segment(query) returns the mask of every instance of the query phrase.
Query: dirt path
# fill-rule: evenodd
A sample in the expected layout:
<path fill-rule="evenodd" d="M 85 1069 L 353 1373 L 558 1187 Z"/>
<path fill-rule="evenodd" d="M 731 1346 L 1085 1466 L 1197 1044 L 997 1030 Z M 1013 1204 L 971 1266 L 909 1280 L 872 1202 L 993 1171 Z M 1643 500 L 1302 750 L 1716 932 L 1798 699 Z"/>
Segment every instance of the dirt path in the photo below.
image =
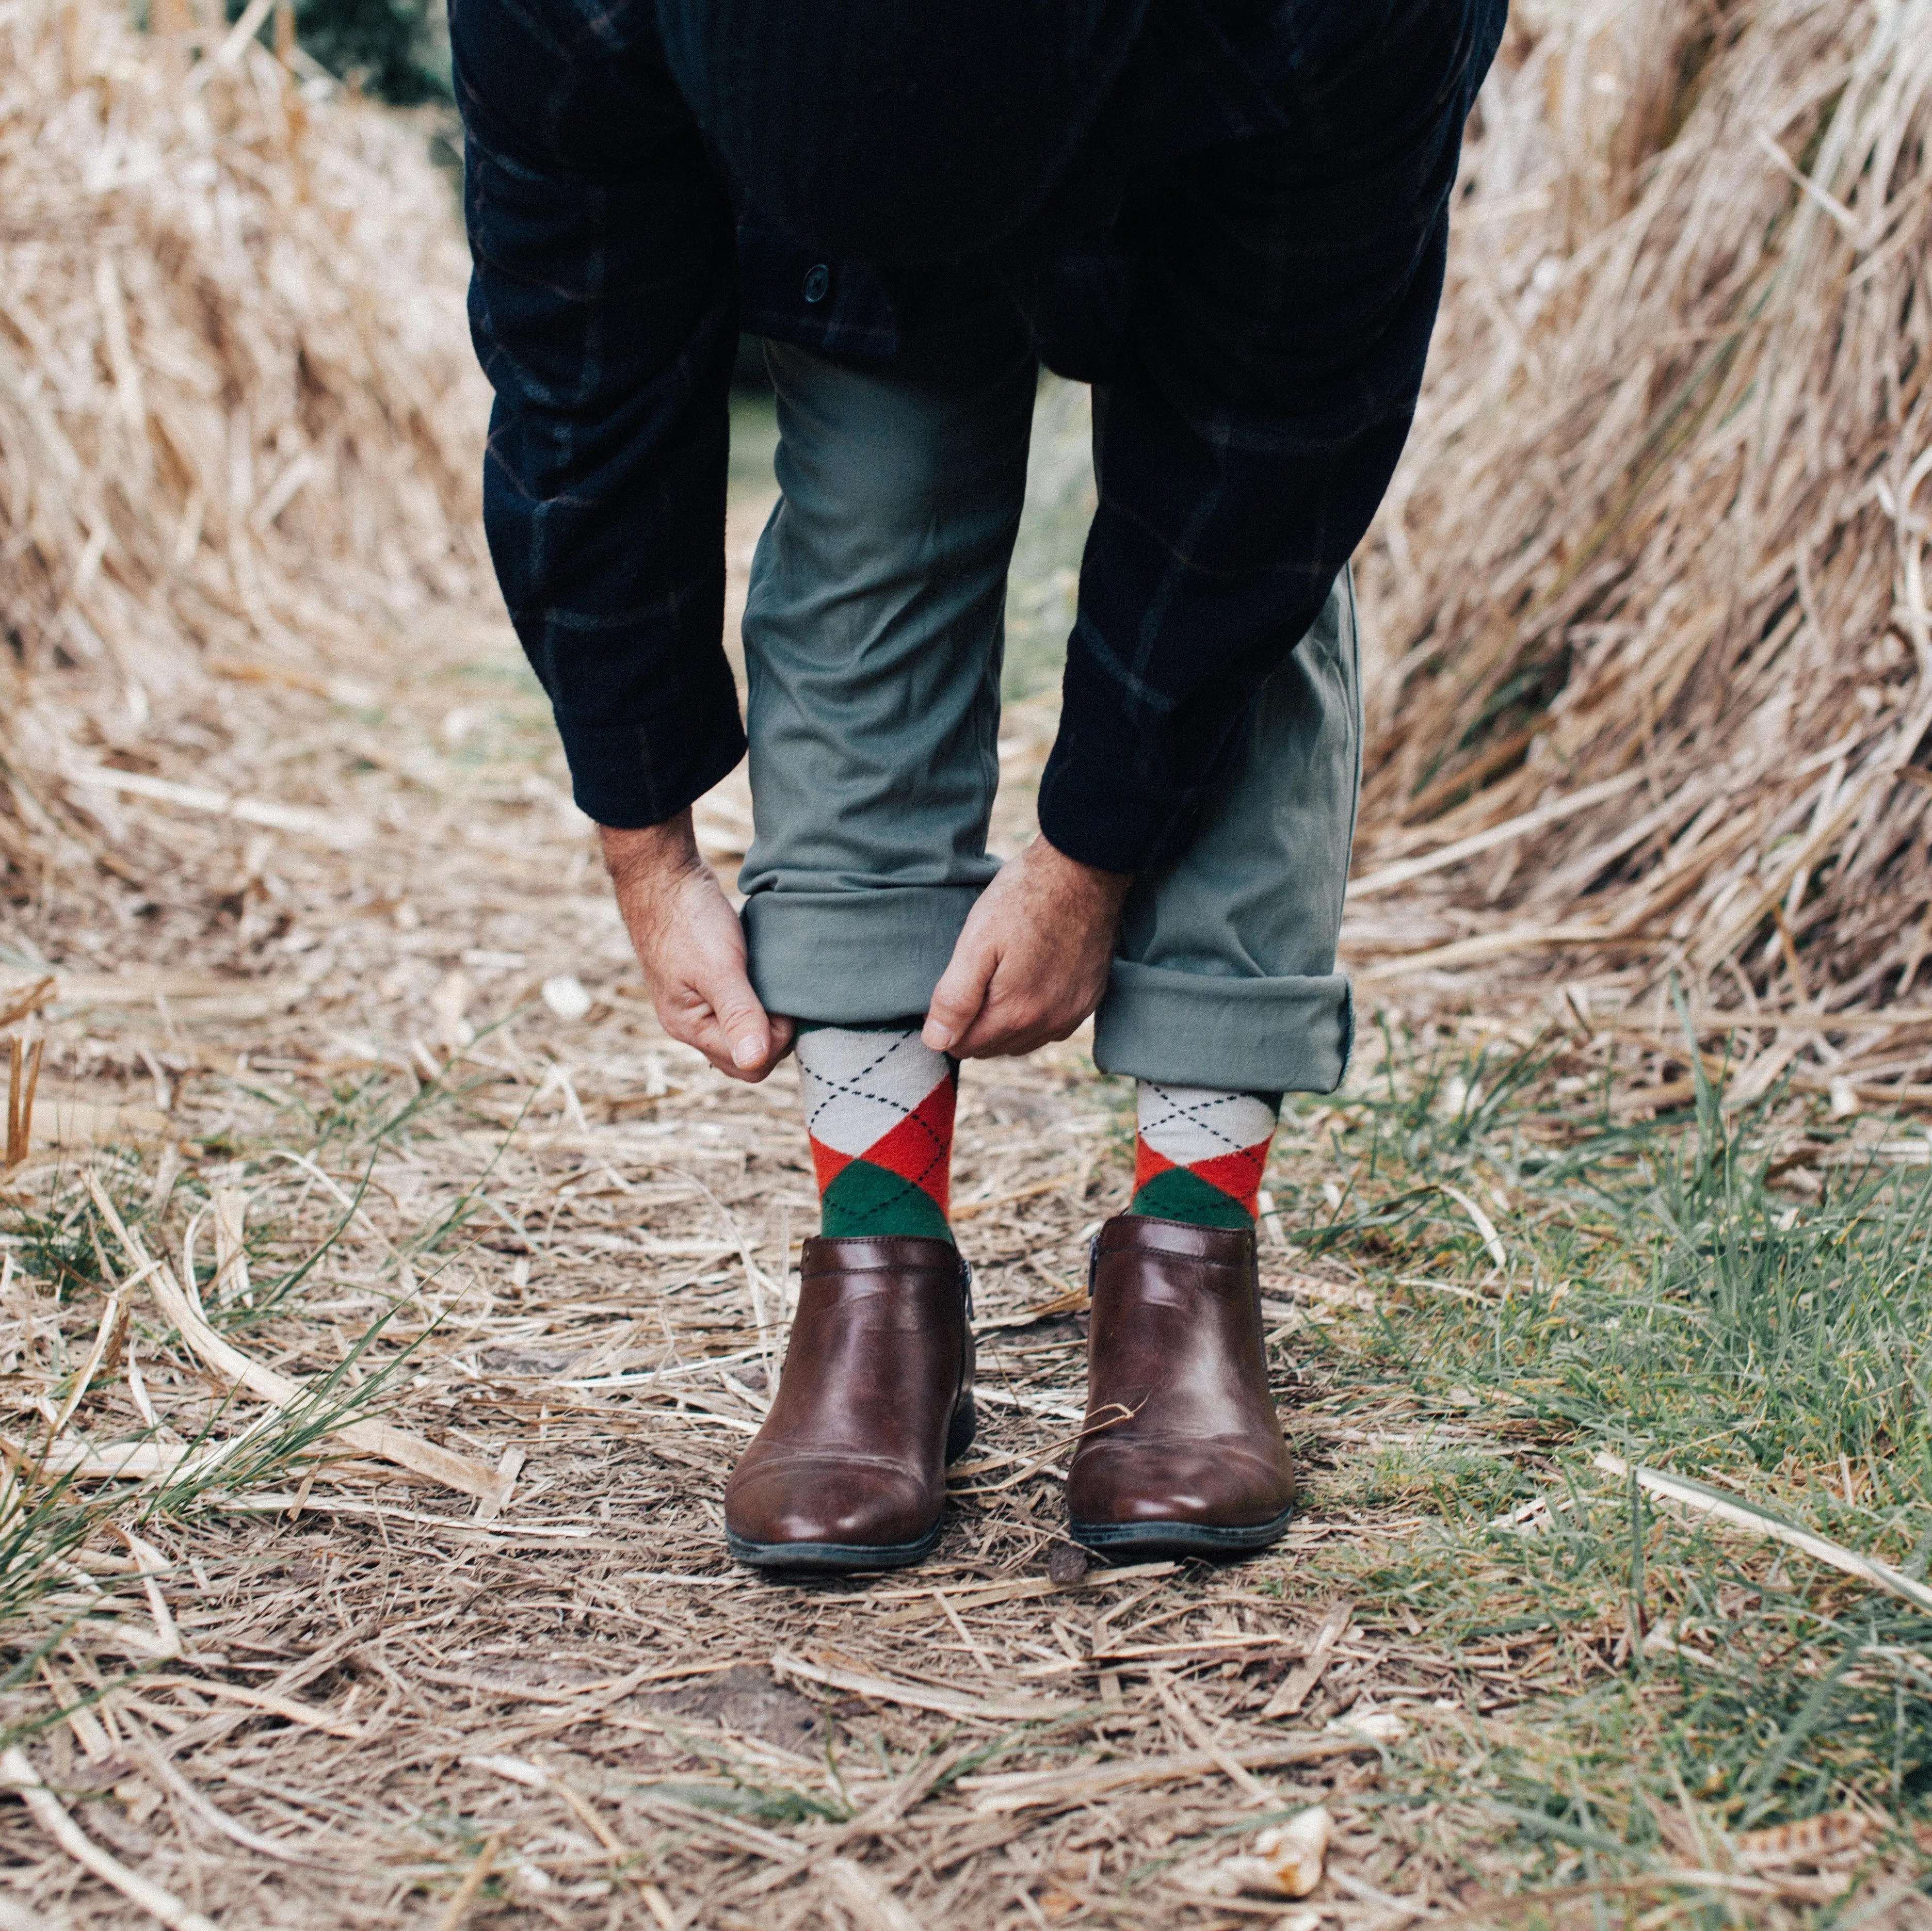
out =
<path fill-rule="evenodd" d="M 748 1577 L 723 1560 L 718 1497 L 782 1351 L 788 1265 L 814 1208 L 791 1069 L 753 1090 L 722 1081 L 655 1029 L 532 687 L 488 619 L 443 619 L 347 705 L 300 688 L 232 686 L 202 749 L 207 778 L 280 810 L 283 829 L 183 807 L 168 796 L 196 725 L 163 730 L 161 785 L 96 799 L 98 821 L 163 885 L 110 928 L 97 901 L 58 890 L 14 934 L 8 986 L 31 991 L 35 951 L 57 958 L 32 1160 L 11 1176 L 8 1375 L 45 1420 L 89 1343 L 108 1285 L 135 1273 L 80 1191 L 90 1169 L 157 1252 L 196 1244 L 202 1291 L 232 1342 L 283 1373 L 348 1389 L 373 1375 L 394 1423 L 514 1477 L 486 1504 L 366 1457 L 304 1467 L 278 1447 L 252 1478 L 181 1484 L 126 1546 L 97 1531 L 29 1614 L 50 1647 L 4 1693 L 10 1716 L 40 1720 L 116 1686 L 34 1736 L 31 1758 L 114 1855 L 220 1921 L 713 1925 L 1234 1922 L 1245 1906 L 1194 1901 L 1174 1878 L 1234 1831 L 1328 1798 L 1340 1834 L 1323 1909 L 1336 1921 L 1373 1921 L 1441 1883 L 1358 1807 L 1404 1699 L 1435 1700 L 1448 1678 L 1357 1633 L 1313 1644 L 1332 1594 L 1310 1552 L 1384 1531 L 1310 1513 L 1280 1552 L 1249 1565 L 1088 1571 L 1064 1540 L 1058 1480 L 1080 1409 L 1084 1240 L 1128 1189 L 1127 1093 L 1091 1076 L 1079 1042 L 1024 1064 L 968 1069 L 956 1171 L 961 1236 L 977 1269 L 984 1425 L 937 1558 L 914 1574 L 798 1588 Z M 206 1371 L 136 1285 L 131 1321 L 63 1433 L 68 1444 L 227 1440 L 264 1412 Z M 1340 1270 L 1294 1268 L 1273 1246 L 1265 1284 L 1280 1390 L 1320 1490 L 1322 1383 L 1296 1338 L 1352 1291 Z M 113 1922 L 128 1911 L 14 1807 L 0 1814 L 8 1891 L 57 1922 Z M 1052 721 L 1049 699 L 1010 715 L 1000 839 L 1017 844 Z M 749 824 L 741 779 L 700 810 L 708 850 L 728 870 Z M 216 1279 L 215 1198 L 246 1213 L 248 1291 Z M 751 493 L 733 525 L 739 584 L 761 507 Z"/>
<path fill-rule="evenodd" d="M 71 853 L 5 936 L 0 1009 L 44 1003 L 34 1153 L 6 1179 L 0 1345 L 20 1504 L 0 1564 L 17 1664 L 0 1690 L 0 1722 L 58 1798 L 0 1807 L 0 1926 L 148 1922 L 50 1833 L 56 1800 L 122 1865 L 220 1924 L 940 1928 L 1038 1925 L 1362 1927 L 1510 1921 L 1495 1898 L 1527 1868 L 1475 1789 L 1486 1765 L 1522 1762 L 1561 1787 L 1594 1719 L 1534 1729 L 1631 1654 L 1616 1581 L 1552 1616 L 1474 1541 L 1438 1565 L 1452 1606 L 1417 1618 L 1444 1513 L 1514 1506 L 1527 1471 L 1550 1477 L 1544 1429 L 1430 1377 L 1384 1318 L 1392 1280 L 1307 1258 L 1286 1238 L 1375 1170 L 1360 1111 L 1291 1108 L 1276 1145 L 1262 1281 L 1276 1396 L 1304 1473 L 1304 1510 L 1281 1548 L 1249 1564 L 1090 1569 L 1064 1540 L 1060 1479 L 1082 1405 L 1085 1240 L 1130 1190 L 1130 1093 L 1094 1076 L 1082 1045 L 964 1072 L 955 1177 L 960 1237 L 976 1268 L 982 1427 L 935 1558 L 914 1573 L 795 1586 L 746 1575 L 724 1559 L 719 1496 L 782 1358 L 791 1267 L 815 1206 L 792 1069 L 751 1090 L 722 1079 L 656 1029 L 536 692 L 500 624 L 447 611 L 338 679 L 231 682 L 214 704 L 105 751 L 132 782 L 88 797 L 100 847 Z M 1325 1875 L 1306 1902 L 1238 1894 L 1226 1860 L 1314 1805 L 1333 1827 Z M 141 1254 L 195 1276 L 216 1340 L 314 1393 L 262 1397 L 157 1303 Z M 996 847 L 1019 843 L 1054 720 L 1050 696 L 1009 711 Z M 370 1437 L 314 1444 L 356 1402 L 477 1473 L 470 1494 L 398 1465 Z M 741 778 L 700 808 L 706 850 L 728 876 L 750 825 Z M 1824 1879 L 1743 1879 L 1765 1922 L 1795 1923 Z M 1550 1920 L 1624 1892 L 1570 1881 L 1558 1861 Z M 763 505 L 747 490 L 733 523 L 736 598 Z M 174 1474 L 117 1486 L 132 1443 Z M 117 858 L 139 895 L 88 889 Z M 1643 1921 L 1701 1921 L 1691 1898 Z"/>

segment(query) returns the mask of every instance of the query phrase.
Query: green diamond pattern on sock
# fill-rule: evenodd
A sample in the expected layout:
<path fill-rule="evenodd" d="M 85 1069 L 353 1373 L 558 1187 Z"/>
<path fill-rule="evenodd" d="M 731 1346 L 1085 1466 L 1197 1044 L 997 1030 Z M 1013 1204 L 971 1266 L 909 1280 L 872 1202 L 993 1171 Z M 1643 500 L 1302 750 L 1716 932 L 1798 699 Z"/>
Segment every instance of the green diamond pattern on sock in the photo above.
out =
<path fill-rule="evenodd" d="M 879 1236 L 917 1236 L 950 1241 L 953 1237 L 945 1216 L 935 1201 L 918 1184 L 862 1159 L 854 1159 L 838 1171 L 821 1195 L 821 1234 L 830 1237 Z"/>
<path fill-rule="evenodd" d="M 1253 1225 L 1253 1218 L 1239 1200 L 1185 1168 L 1176 1167 L 1158 1173 L 1137 1190 L 1129 1203 L 1128 1213 L 1210 1227 L 1241 1230 Z"/>

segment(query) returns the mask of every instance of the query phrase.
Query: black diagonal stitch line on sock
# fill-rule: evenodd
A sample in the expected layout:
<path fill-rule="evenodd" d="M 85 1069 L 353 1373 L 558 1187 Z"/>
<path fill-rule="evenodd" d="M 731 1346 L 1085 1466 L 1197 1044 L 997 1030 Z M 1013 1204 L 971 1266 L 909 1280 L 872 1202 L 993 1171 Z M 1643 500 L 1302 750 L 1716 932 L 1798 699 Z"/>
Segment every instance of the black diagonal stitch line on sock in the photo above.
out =
<path fill-rule="evenodd" d="M 891 1098 L 866 1091 L 854 1082 L 832 1081 L 815 1074 L 812 1076 L 832 1090 L 807 1116 L 806 1124 L 809 1133 L 818 1117 L 838 1099 L 850 1096 L 866 1103 L 896 1109 L 901 1118 L 907 1117 L 912 1111 Z M 884 1131 L 895 1131 L 896 1123 Z"/>
<path fill-rule="evenodd" d="M 1219 1141 L 1232 1150 L 1240 1150 L 1240 1144 L 1233 1137 L 1206 1117 L 1211 1108 L 1227 1105 L 1235 1096 L 1229 1095 L 1219 1097 L 1200 1106 L 1182 1106 L 1178 1110 L 1180 1115 L 1202 1132 Z"/>
<path fill-rule="evenodd" d="M 916 1032 L 909 1032 L 895 1039 L 892 1045 L 865 1071 L 868 1074 L 881 1066 L 895 1054 L 916 1045 L 923 1051 L 928 1051 Z M 934 1054 L 942 1063 L 941 1078 L 956 1077 L 956 1064 L 945 1054 Z"/>
<path fill-rule="evenodd" d="M 950 1147 L 928 1129 L 932 1143 L 932 1153 L 926 1164 L 915 1177 L 894 1174 L 904 1188 L 915 1188 L 924 1192 L 923 1182 L 950 1160 Z M 878 1162 L 868 1160 L 866 1154 L 862 1153 L 851 1157 L 877 1167 Z"/>
<path fill-rule="evenodd" d="M 848 1216 L 862 1220 L 896 1213 L 903 1202 L 913 1193 L 918 1192 L 931 1204 L 931 1196 L 903 1179 L 897 1191 L 878 1200 L 862 1211 L 856 1213 L 849 1207 L 842 1208 L 842 1212 Z"/>
<path fill-rule="evenodd" d="M 834 1089 L 834 1094 L 851 1094 L 874 1103 L 898 1107 L 902 1113 L 911 1111 L 887 1096 L 866 1090 L 862 1084 L 879 1070 L 904 1041 L 900 1039 L 850 1077 L 841 1080 L 814 1072 L 812 1076 Z"/>
<path fill-rule="evenodd" d="M 866 1069 L 862 1077 L 868 1077 L 881 1069 L 891 1057 L 908 1043 L 907 1039 L 902 1037 L 895 1040 L 892 1045 Z M 896 1108 L 902 1118 L 909 1117 L 916 1109 L 905 1105 L 898 1100 L 878 1096 L 880 1102 Z M 922 1094 L 920 1104 L 926 1096 Z"/>
<path fill-rule="evenodd" d="M 848 1078 L 840 1081 L 807 1069 L 811 1078 L 832 1090 L 808 1115 L 806 1123 L 809 1135 L 819 1115 L 837 1098 L 850 1096 L 868 1102 L 896 1110 L 899 1117 L 885 1132 L 895 1131 L 898 1123 L 913 1116 L 917 1110 L 887 1096 L 867 1090 L 862 1083 L 878 1070 L 894 1053 L 908 1043 L 913 1036 L 910 1033 L 897 1038 L 876 1058 Z M 884 1135 L 874 1135 L 874 1141 Z"/>
<path fill-rule="evenodd" d="M 873 1136 L 874 1141 L 896 1129 L 898 1125 L 912 1116 L 915 1109 L 905 1107 L 898 1102 L 864 1092 L 855 1087 L 843 1087 L 836 1089 L 807 1116 L 806 1123 L 808 1134 L 813 1132 L 817 1119 L 839 1098 L 850 1096 L 868 1105 L 877 1105 L 896 1112 L 897 1117 L 892 1123 Z"/>
<path fill-rule="evenodd" d="M 1190 1106 L 1176 1100 L 1169 1090 L 1149 1081 L 1169 1110 L 1167 1114 L 1138 1129 L 1144 1136 L 1148 1130 L 1156 1130 L 1174 1120 L 1186 1121 L 1217 1140 L 1231 1151 L 1246 1151 L 1246 1145 L 1204 1117 L 1205 1111 L 1214 1107 L 1226 1106 L 1249 1096 L 1235 1093 L 1217 1093 L 1199 1106 Z"/>
<path fill-rule="evenodd" d="M 1150 1131 L 1156 1132 L 1171 1123 L 1182 1123 L 1190 1124 L 1231 1147 L 1234 1144 L 1230 1137 L 1204 1118 L 1202 1109 L 1180 1103 L 1168 1090 L 1156 1085 L 1154 1090 L 1168 1110 L 1139 1129 L 1143 1135 Z M 1211 1107 L 1235 1096 L 1217 1096 L 1206 1104 Z"/>
<path fill-rule="evenodd" d="M 807 1068 L 810 1078 L 832 1090 L 807 1117 L 808 1132 L 820 1114 L 836 1099 L 849 1095 L 868 1102 L 896 1109 L 902 1118 L 909 1116 L 914 1110 L 890 1096 L 866 1090 L 861 1083 L 878 1070 L 904 1041 L 901 1039 L 856 1074 L 846 1079 L 832 1078 Z"/>
<path fill-rule="evenodd" d="M 934 1130 L 929 1123 L 918 1118 L 914 1109 L 902 1109 L 902 1121 L 915 1120 L 931 1144 L 931 1157 L 916 1178 L 904 1180 L 908 1186 L 915 1186 L 924 1192 L 922 1182 L 935 1171 L 950 1161 L 951 1143 Z M 882 1135 L 876 1137 L 873 1144 L 876 1145 Z M 887 1132 L 897 1132 L 897 1124 Z"/>

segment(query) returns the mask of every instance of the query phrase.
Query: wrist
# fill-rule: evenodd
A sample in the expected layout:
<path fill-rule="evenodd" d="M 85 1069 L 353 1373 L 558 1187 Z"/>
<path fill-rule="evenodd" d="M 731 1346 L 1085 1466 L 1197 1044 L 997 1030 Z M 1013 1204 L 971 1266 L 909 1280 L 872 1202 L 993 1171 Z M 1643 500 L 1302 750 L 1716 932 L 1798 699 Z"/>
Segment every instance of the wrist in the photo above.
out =
<path fill-rule="evenodd" d="M 598 826 L 600 842 L 608 871 L 620 895 L 629 887 L 671 882 L 705 868 L 697 844 L 691 810 L 688 808 L 658 825 L 625 829 Z"/>
<path fill-rule="evenodd" d="M 1059 849 L 1042 832 L 1036 839 L 1040 855 L 1048 868 L 1064 879 L 1070 887 L 1117 910 L 1123 904 L 1135 879 L 1132 873 L 1108 871 L 1071 857 Z"/>

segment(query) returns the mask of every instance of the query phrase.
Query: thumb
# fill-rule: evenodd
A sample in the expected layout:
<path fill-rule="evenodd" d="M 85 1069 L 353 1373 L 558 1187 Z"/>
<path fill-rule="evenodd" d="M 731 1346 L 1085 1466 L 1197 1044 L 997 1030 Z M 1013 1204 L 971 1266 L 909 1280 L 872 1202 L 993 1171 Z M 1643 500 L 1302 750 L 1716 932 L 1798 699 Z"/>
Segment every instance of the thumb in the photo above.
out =
<path fill-rule="evenodd" d="M 746 1069 L 762 1063 L 771 1051 L 772 1024 L 742 973 L 736 972 L 704 990 L 736 1067 Z"/>
<path fill-rule="evenodd" d="M 934 1051 L 947 1052 L 964 1038 L 981 1010 L 997 962 L 997 952 L 990 944 L 974 941 L 970 934 L 963 933 L 944 973 L 934 991 L 922 1033 L 924 1045 Z"/>

